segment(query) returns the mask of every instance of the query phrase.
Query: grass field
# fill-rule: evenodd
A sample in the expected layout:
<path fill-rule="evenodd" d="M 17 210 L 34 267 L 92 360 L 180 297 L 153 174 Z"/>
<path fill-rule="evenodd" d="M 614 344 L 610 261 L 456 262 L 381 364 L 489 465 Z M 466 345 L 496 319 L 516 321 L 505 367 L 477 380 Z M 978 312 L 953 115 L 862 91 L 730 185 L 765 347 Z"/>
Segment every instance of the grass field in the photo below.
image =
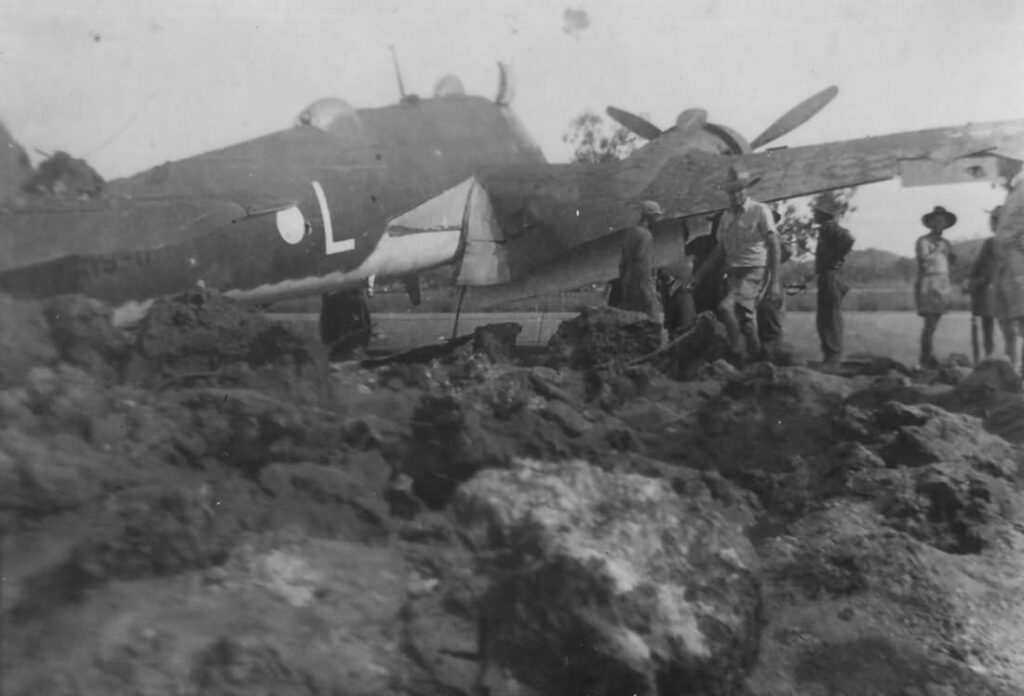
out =
<path fill-rule="evenodd" d="M 917 362 L 922 321 L 913 311 L 912 289 L 908 287 L 865 287 L 852 289 L 844 303 L 846 322 L 846 355 L 867 352 L 888 356 L 911 365 Z M 421 340 L 432 341 L 451 332 L 452 321 L 458 298 L 455 289 L 427 289 L 420 307 L 412 307 L 405 292 L 378 292 L 369 300 L 375 323 L 375 329 L 384 343 L 412 345 Z M 528 299 L 495 308 L 493 313 L 464 316 L 460 331 L 491 321 L 518 321 L 525 325 L 521 340 L 532 343 L 546 340 L 562 320 L 578 312 L 582 307 L 604 305 L 606 296 L 599 290 L 589 290 Z M 821 358 L 815 323 L 815 292 L 810 289 L 787 299 L 786 340 L 807 358 L 814 360 Z M 952 353 L 971 355 L 970 314 L 964 311 L 953 311 L 941 319 L 935 339 L 935 351 L 940 358 Z M 275 304 L 270 310 L 275 313 L 315 313 L 319 311 L 319 297 Z M 996 329 L 997 354 L 1002 352 L 1002 337 Z"/>
<path fill-rule="evenodd" d="M 918 361 L 920 332 L 923 320 L 912 312 L 845 312 L 845 354 L 867 352 L 887 356 L 909 365 Z M 953 312 L 941 318 L 934 343 L 937 356 L 941 358 L 953 353 L 971 356 L 970 317 L 969 312 Z M 786 316 L 785 327 L 785 339 L 804 356 L 813 359 L 820 359 L 820 351 L 813 312 L 789 311 Z M 996 343 L 997 353 L 1002 353 L 1002 336 L 996 328 Z"/>
<path fill-rule="evenodd" d="M 845 351 L 847 356 L 859 353 L 884 355 L 908 364 L 915 364 L 918 358 L 918 344 L 922 320 L 912 312 L 846 312 Z M 437 342 L 451 335 L 454 325 L 454 313 L 406 313 L 375 313 L 372 349 L 389 352 Z M 524 345 L 538 345 L 546 343 L 562 321 L 575 316 L 575 312 L 507 312 L 503 313 L 472 313 L 461 315 L 458 327 L 458 334 L 465 334 L 484 324 L 510 321 L 519 323 L 524 327 L 518 341 Z M 941 358 L 953 353 L 970 356 L 970 315 L 965 312 L 954 312 L 944 317 L 939 324 L 935 342 L 936 353 Z M 785 340 L 807 359 L 817 361 L 821 357 L 813 312 L 789 311 L 785 321 Z M 277 315 L 275 310 L 275 316 L 302 324 L 306 330 L 315 334 L 317 317 L 315 313 Z M 997 328 L 996 342 L 998 354 L 1002 349 L 1002 340 Z"/>
<path fill-rule="evenodd" d="M 413 308 L 405 291 L 394 287 L 380 289 L 369 301 L 373 313 L 429 312 L 434 313 L 454 312 L 458 303 L 458 291 L 454 288 L 440 288 L 424 289 L 421 306 Z M 905 285 L 853 287 L 844 300 L 844 308 L 848 311 L 871 312 L 914 312 L 913 286 Z M 602 288 L 535 297 L 509 303 L 487 310 L 494 312 L 558 312 L 577 311 L 579 307 L 603 304 L 607 300 Z M 816 304 L 816 290 L 813 283 L 808 289 L 787 298 L 787 306 L 794 311 L 814 311 Z M 319 296 L 280 303 L 273 308 L 274 312 L 302 312 L 319 311 Z M 969 306 L 969 298 L 961 293 L 953 293 L 953 310 L 966 310 Z"/>

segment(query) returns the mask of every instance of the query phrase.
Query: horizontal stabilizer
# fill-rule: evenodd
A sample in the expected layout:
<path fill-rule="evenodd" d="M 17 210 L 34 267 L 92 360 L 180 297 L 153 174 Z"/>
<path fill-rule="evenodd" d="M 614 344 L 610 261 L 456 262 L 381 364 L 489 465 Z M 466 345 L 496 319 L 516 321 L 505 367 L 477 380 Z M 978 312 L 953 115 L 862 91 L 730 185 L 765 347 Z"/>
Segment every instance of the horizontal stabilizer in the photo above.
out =
<path fill-rule="evenodd" d="M 470 193 L 475 183 L 475 179 L 470 178 L 395 218 L 387 225 L 387 233 L 393 237 L 399 237 L 405 234 L 414 234 L 432 231 L 459 230 L 462 228 L 463 220 Z"/>

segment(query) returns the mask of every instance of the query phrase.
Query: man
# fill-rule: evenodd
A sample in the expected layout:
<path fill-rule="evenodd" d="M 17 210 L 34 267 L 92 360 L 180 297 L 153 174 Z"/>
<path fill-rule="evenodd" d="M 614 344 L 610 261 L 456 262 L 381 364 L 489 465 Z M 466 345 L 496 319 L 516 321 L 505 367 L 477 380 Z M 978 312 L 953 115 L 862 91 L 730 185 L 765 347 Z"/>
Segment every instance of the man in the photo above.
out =
<path fill-rule="evenodd" d="M 660 269 L 661 295 L 665 312 L 665 322 L 670 334 L 674 336 L 687 331 L 693 327 L 699 314 L 709 311 L 714 313 L 724 297 L 725 277 L 724 263 L 720 263 L 718 268 L 706 274 L 700 286 L 691 286 L 692 275 L 710 256 L 717 242 L 716 224 L 720 215 L 689 222 L 683 228 L 684 256 L 693 261 L 673 276 L 664 269 Z"/>
<path fill-rule="evenodd" d="M 922 224 L 928 228 L 929 232 L 917 239 L 915 246 L 918 272 L 915 288 L 915 301 L 917 312 L 924 320 L 920 342 L 920 366 L 925 367 L 934 367 L 938 364 L 933 351 L 933 338 L 940 318 L 949 308 L 952 297 L 952 287 L 949 275 L 950 266 L 957 261 L 951 245 L 942 235 L 944 230 L 956 225 L 957 216 L 938 205 L 933 210 L 922 217 Z"/>
<path fill-rule="evenodd" d="M 619 267 L 619 302 L 617 306 L 621 309 L 644 313 L 659 324 L 663 324 L 663 312 L 658 298 L 653 271 L 653 239 L 650 228 L 665 216 L 658 202 L 644 200 L 640 207 L 640 223 L 625 230 L 622 242 Z"/>
<path fill-rule="evenodd" d="M 757 329 L 756 308 L 762 298 L 777 302 L 781 295 L 779 272 L 780 251 L 775 227 L 769 207 L 750 198 L 747 189 L 761 179 L 734 167 L 729 170 L 728 179 L 721 187 L 728 195 L 730 207 L 723 215 L 719 224 L 718 243 L 711 255 L 695 273 L 691 287 L 699 286 L 707 274 L 724 258 L 728 281 L 728 294 L 719 306 L 720 314 L 727 331 L 732 352 L 739 363 L 763 357 Z"/>
<path fill-rule="evenodd" d="M 693 282 L 693 300 L 695 314 L 710 311 L 715 312 L 728 293 L 726 277 L 727 270 L 724 256 L 713 256 L 718 243 L 718 231 L 722 215 L 718 214 L 707 220 L 709 229 L 706 234 L 686 239 L 685 254 L 693 259 L 692 263 L 694 274 L 705 266 L 710 261 L 714 261 L 714 266 L 708 266 L 700 282 Z"/>
<path fill-rule="evenodd" d="M 819 196 L 812 205 L 813 222 L 819 227 L 815 255 L 815 271 L 818 281 L 816 324 L 823 360 L 826 365 L 834 365 L 839 363 L 843 350 L 844 322 L 842 312 L 842 302 L 848 288 L 842 277 L 842 267 L 855 242 L 854 236 L 845 228 L 837 224 L 836 217 L 839 210 L 834 199 Z"/>
<path fill-rule="evenodd" d="M 1005 204 L 1001 208 L 995 236 L 994 303 L 995 314 L 1004 333 L 1006 355 L 1016 371 L 1021 369 L 1023 356 L 1018 351 L 1018 335 L 1024 335 L 1024 184 L 1024 175 L 1018 174 L 1011 182 Z"/>
<path fill-rule="evenodd" d="M 757 314 L 756 318 L 759 340 L 764 351 L 770 356 L 774 356 L 782 341 L 785 310 L 785 296 L 781 292 L 777 299 L 769 299 L 767 294 L 757 306 Z M 780 243 L 780 265 L 786 263 L 793 254 L 792 244 L 784 244 Z M 773 209 L 771 212 L 776 229 L 782 218 L 781 214 Z"/>
<path fill-rule="evenodd" d="M 972 350 L 974 362 L 978 362 L 980 355 L 978 336 L 978 319 L 981 323 L 982 343 L 985 357 L 990 358 L 994 352 L 994 338 L 993 281 L 996 257 L 993 237 L 989 237 L 984 240 L 971 270 L 968 286 L 971 302 L 972 322 L 971 326 Z M 996 231 L 1002 206 L 997 206 L 989 212 L 989 225 L 992 233 Z"/>

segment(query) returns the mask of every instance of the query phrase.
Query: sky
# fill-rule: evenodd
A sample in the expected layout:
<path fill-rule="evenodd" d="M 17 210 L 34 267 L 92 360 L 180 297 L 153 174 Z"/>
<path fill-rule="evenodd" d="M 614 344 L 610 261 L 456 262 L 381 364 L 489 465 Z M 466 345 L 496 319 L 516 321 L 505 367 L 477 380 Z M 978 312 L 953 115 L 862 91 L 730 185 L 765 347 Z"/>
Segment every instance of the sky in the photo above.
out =
<path fill-rule="evenodd" d="M 469 92 L 493 97 L 497 88 L 496 60 L 511 63 L 517 88 L 513 108 L 551 161 L 566 161 L 571 153 L 562 138 L 570 121 L 582 112 L 614 105 L 644 115 L 661 127 L 671 126 L 680 110 L 697 107 L 751 139 L 794 104 L 831 84 L 839 86 L 839 97 L 810 121 L 772 145 L 800 145 L 978 121 L 1024 118 L 1024 4 L 1016 0 L 667 0 L 567 0 L 557 3 L 522 0 L 219 0 L 75 0 L 0 0 L 0 118 L 24 147 L 49 152 L 60 149 L 85 158 L 107 179 L 291 126 L 300 110 L 321 97 L 339 97 L 360 108 L 394 103 L 399 96 L 388 46 L 395 46 L 407 91 L 429 96 L 436 81 L 448 72 L 459 76 Z M 948 234 L 952 239 L 976 237 L 987 231 L 986 212 L 1005 195 L 987 183 L 907 189 L 889 181 L 860 188 L 853 202 L 858 207 L 846 222 L 862 248 L 874 247 L 909 255 L 923 213 L 940 204 L 959 214 L 960 222 Z"/>

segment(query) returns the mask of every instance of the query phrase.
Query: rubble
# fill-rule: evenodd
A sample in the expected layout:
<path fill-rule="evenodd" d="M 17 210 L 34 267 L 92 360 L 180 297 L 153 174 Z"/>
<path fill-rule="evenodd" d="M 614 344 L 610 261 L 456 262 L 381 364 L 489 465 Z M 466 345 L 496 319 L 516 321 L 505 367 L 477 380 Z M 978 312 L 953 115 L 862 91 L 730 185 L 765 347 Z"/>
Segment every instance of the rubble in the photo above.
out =
<path fill-rule="evenodd" d="M 985 429 L 1013 442 L 1024 442 L 1024 387 L 1020 376 L 1014 372 L 1008 361 L 1001 359 L 990 359 L 980 363 L 971 374 L 949 391 L 933 399 L 934 403 L 948 410 L 961 412 L 983 419 Z"/>
<path fill-rule="evenodd" d="M 326 370 L 321 349 L 245 306 L 200 290 L 159 304 L 135 336 L 113 329 L 103 304 L 69 297 L 42 304 L 0 298 L 0 521 L 5 532 L 0 620 L 13 627 L 0 646 L 5 694 L 432 694 L 679 693 L 734 695 L 951 693 L 1008 696 L 1023 691 L 1024 561 L 1020 381 L 994 361 L 945 383 L 879 359 L 852 361 L 833 375 L 802 366 L 761 363 L 739 369 L 702 350 L 673 366 L 670 350 L 650 359 L 657 337 L 625 313 L 590 311 L 564 325 L 546 354 L 524 362 L 514 349 L 517 327 L 491 327 L 446 350 L 382 364 L 348 362 Z"/>

